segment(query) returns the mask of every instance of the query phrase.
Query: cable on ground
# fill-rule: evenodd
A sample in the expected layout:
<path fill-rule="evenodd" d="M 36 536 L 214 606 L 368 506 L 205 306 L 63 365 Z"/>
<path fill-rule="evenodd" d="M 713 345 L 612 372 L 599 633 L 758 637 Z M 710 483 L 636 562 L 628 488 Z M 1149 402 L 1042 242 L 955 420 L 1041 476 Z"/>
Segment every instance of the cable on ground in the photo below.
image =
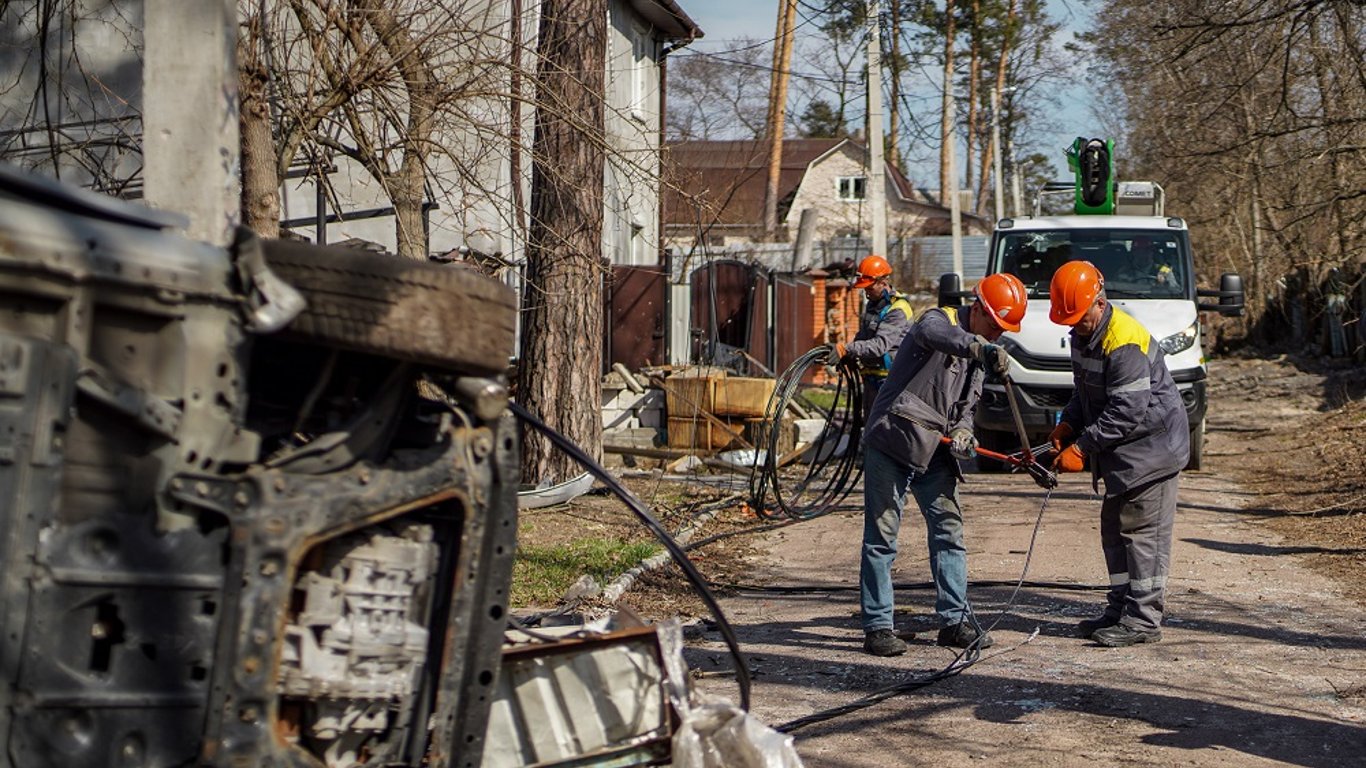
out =
<path fill-rule="evenodd" d="M 872 706 L 898 695 L 915 691 L 959 674 L 983 660 L 980 648 L 975 644 L 957 654 L 953 660 L 943 668 L 931 674 L 915 677 L 883 688 L 847 704 L 823 710 L 774 726 L 777 731 L 788 733 L 812 725 L 834 719 Z M 978 632 L 979 639 L 997 626 L 1004 617 L 1009 614 L 1025 581 L 1043 518 L 1051 496 L 1050 489 L 1045 492 L 1044 498 L 1038 513 L 1020 577 L 1014 584 L 1014 589 L 1003 608 L 984 630 L 969 609 L 967 618 Z M 1008 649 L 1003 649 L 984 658 L 990 658 L 1013 651 L 1034 639 L 1038 632 L 1037 627 L 1024 641 Z"/>
<path fill-rule="evenodd" d="M 612 475 L 574 444 L 514 401 L 508 405 L 513 413 L 527 425 L 537 430 L 563 452 L 570 456 L 626 504 L 662 544 L 682 571 L 714 618 L 718 629 L 735 661 L 736 680 L 740 690 L 740 709 L 749 711 L 751 681 L 749 669 L 741 651 L 735 633 L 705 581 L 683 550 L 641 502 Z"/>

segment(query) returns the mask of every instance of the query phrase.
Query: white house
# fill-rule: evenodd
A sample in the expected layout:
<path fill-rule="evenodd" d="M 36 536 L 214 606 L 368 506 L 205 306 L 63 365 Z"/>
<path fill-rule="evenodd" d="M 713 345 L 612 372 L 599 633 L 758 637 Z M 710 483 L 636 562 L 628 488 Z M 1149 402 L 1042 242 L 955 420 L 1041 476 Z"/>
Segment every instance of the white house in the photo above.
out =
<path fill-rule="evenodd" d="M 487 46 L 472 55 L 521 59 L 502 68 L 498 90 L 515 98 L 491 98 L 466 111 L 472 118 L 461 130 L 442 138 L 450 156 L 435 157 L 428 202 L 428 252 L 437 255 L 469 249 L 515 263 L 521 259 L 526 239 L 534 129 L 534 84 L 525 73 L 534 68 L 536 3 L 524 3 L 522 18 L 514 18 L 509 0 L 489 0 L 465 23 L 485 27 Z M 604 176 L 603 256 L 615 264 L 656 264 L 659 259 L 659 185 L 662 120 L 661 81 L 666 54 L 703 34 L 674 0 L 611 0 L 608 4 L 608 32 L 605 87 L 605 136 L 608 153 Z M 353 238 L 395 246 L 394 219 L 384 214 L 384 196 L 371 177 L 342 158 L 334 158 L 333 186 L 339 190 L 340 212 L 330 205 L 324 239 L 330 242 Z M 318 239 L 316 185 L 306 178 L 286 185 L 286 218 L 295 234 Z"/>

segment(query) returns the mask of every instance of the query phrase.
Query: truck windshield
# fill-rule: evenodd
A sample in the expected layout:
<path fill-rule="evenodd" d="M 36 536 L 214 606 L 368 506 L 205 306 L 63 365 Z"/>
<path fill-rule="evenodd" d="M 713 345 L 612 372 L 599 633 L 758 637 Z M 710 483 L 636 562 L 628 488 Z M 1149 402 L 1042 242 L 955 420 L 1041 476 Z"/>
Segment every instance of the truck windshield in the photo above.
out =
<path fill-rule="evenodd" d="M 1066 261 L 1083 260 L 1093 263 L 1104 274 L 1106 293 L 1112 298 L 1187 298 L 1192 290 L 1189 249 L 1186 233 L 1180 230 L 1073 229 L 1065 230 L 997 231 L 991 272 L 1007 272 L 1020 277 L 1027 287 L 1031 298 L 1047 298 L 1051 276 Z"/>

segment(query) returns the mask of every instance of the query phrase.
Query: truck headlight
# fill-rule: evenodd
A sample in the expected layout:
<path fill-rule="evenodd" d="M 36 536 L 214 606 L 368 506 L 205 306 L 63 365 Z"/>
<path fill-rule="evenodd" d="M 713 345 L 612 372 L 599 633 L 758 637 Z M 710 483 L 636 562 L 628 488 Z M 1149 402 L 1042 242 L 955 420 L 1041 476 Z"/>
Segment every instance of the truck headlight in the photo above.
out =
<path fill-rule="evenodd" d="M 1165 338 L 1158 343 L 1167 355 L 1175 355 L 1190 348 L 1195 343 L 1199 330 L 1198 321 L 1181 331 Z"/>

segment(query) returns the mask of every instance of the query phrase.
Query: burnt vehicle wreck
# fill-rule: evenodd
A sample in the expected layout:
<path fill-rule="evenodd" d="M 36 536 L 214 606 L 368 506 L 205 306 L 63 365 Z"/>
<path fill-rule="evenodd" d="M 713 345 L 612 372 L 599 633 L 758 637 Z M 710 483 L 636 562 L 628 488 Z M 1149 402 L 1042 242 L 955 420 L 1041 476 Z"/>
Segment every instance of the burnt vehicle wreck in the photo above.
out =
<path fill-rule="evenodd" d="M 177 235 L 174 217 L 5 169 L 0 172 L 0 511 L 5 537 L 0 553 L 0 677 L 0 766 L 478 766 L 500 657 L 516 530 L 517 438 L 502 376 L 513 347 L 515 297 L 504 285 L 467 270 L 341 249 L 257 240 L 247 233 L 226 250 Z"/>

